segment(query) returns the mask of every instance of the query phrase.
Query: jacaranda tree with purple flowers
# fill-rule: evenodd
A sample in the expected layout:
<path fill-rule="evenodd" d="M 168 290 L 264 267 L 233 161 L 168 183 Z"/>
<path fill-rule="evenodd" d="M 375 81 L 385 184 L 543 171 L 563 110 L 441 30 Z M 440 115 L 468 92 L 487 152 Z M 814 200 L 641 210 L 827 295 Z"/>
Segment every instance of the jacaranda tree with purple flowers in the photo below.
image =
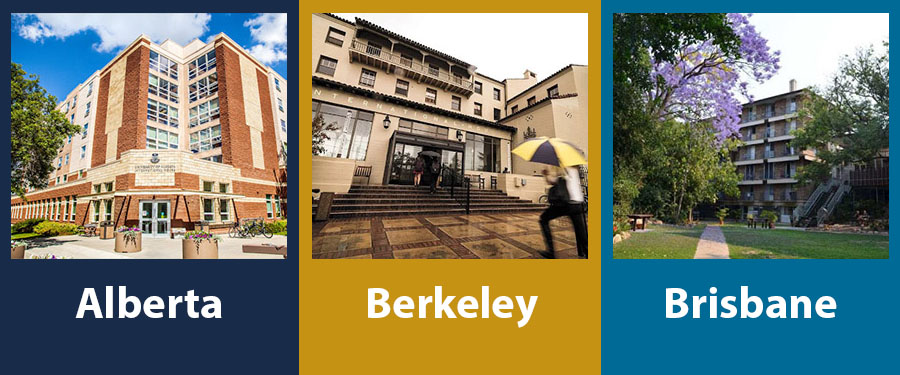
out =
<path fill-rule="evenodd" d="M 745 90 L 750 82 L 765 82 L 777 72 L 779 53 L 771 51 L 767 42 L 749 22 L 749 15 L 719 14 L 615 14 L 613 27 L 614 51 L 614 206 L 618 214 L 634 211 L 648 212 L 667 220 L 678 222 L 691 219 L 691 211 L 699 203 L 717 201 L 718 193 L 737 194 L 737 173 L 727 156 L 737 143 L 730 137 L 737 133 L 742 102 L 751 99 Z"/>

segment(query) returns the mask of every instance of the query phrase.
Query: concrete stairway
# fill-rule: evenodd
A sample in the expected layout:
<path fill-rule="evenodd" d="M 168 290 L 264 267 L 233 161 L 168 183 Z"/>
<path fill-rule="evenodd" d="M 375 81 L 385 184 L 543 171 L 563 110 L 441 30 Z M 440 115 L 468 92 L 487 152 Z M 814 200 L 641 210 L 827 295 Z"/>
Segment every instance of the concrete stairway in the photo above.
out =
<path fill-rule="evenodd" d="M 330 218 L 342 218 L 376 216 L 431 215 L 465 214 L 465 207 L 452 197 L 449 188 L 438 189 L 434 194 L 430 194 L 428 187 L 422 187 L 387 185 L 353 185 L 347 194 L 337 194 L 332 205 Z M 471 189 L 470 194 L 470 214 L 513 212 L 532 212 L 542 210 L 547 206 L 508 196 L 500 190 L 487 190 Z"/>

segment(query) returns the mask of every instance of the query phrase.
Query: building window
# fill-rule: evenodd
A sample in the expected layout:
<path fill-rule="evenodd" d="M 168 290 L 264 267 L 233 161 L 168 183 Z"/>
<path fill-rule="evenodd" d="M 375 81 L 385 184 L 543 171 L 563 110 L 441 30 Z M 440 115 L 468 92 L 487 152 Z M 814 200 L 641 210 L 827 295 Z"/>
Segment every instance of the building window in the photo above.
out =
<path fill-rule="evenodd" d="M 110 221 L 112 220 L 113 208 L 113 200 L 109 199 L 111 200 L 105 200 L 104 203 L 105 203 L 104 218 L 105 221 Z"/>
<path fill-rule="evenodd" d="M 92 95 L 93 83 L 93 81 L 91 81 L 88 86 L 88 87 L 87 91 L 86 96 L 89 97 Z"/>
<path fill-rule="evenodd" d="M 285 120 L 280 120 L 282 132 L 287 132 L 286 124 Z"/>
<path fill-rule="evenodd" d="M 428 88 L 430 89 L 426 89 L 425 102 L 428 103 L 432 104 L 436 104 L 437 92 L 436 90 L 432 89 Z"/>
<path fill-rule="evenodd" d="M 511 108 L 511 113 L 514 114 L 518 112 L 518 106 L 516 105 Z"/>
<path fill-rule="evenodd" d="M 84 146 L 81 146 L 81 150 L 80 157 L 82 159 L 84 159 L 86 155 L 86 145 L 82 145 Z"/>
<path fill-rule="evenodd" d="M 536 102 L 536 98 L 537 97 L 533 96 L 527 99 L 527 105 L 530 106 L 535 104 Z"/>
<path fill-rule="evenodd" d="M 482 94 L 482 83 L 477 81 L 474 81 L 474 91 L 479 94 Z"/>
<path fill-rule="evenodd" d="M 100 201 L 96 200 L 92 202 L 93 204 L 93 212 L 92 221 L 90 222 L 94 223 L 98 222 L 100 217 Z"/>
<path fill-rule="evenodd" d="M 221 129 L 221 125 L 215 125 L 215 126 L 198 131 L 190 134 L 190 150 L 195 153 L 211 150 L 216 148 L 220 148 L 222 144 Z"/>
<path fill-rule="evenodd" d="M 107 182 L 103 184 L 106 192 L 113 192 L 114 190 L 114 183 L 112 182 Z"/>
<path fill-rule="evenodd" d="M 207 53 L 188 63 L 189 72 L 189 79 L 193 79 L 199 75 L 203 73 L 211 70 L 216 67 L 216 57 L 215 52 L 216 51 L 212 50 Z"/>
<path fill-rule="evenodd" d="M 68 165 L 69 163 L 70 155 L 68 152 L 65 156 L 65 165 Z"/>
<path fill-rule="evenodd" d="M 494 120 L 496 121 L 500 120 L 501 116 L 501 110 L 497 108 L 496 108 L 492 111 L 494 111 Z"/>
<path fill-rule="evenodd" d="M 276 195 L 274 197 L 274 205 L 275 213 L 277 217 L 282 217 L 282 213 L 281 206 L 280 197 Z"/>
<path fill-rule="evenodd" d="M 273 78 L 276 90 L 280 92 L 282 91 L 280 87 L 280 83 L 279 79 L 275 78 Z"/>
<path fill-rule="evenodd" d="M 278 107 L 279 111 L 283 113 L 284 112 L 284 108 L 282 99 L 281 98 L 277 98 Z"/>
<path fill-rule="evenodd" d="M 396 83 L 395 92 L 395 93 L 399 95 L 406 96 L 408 95 L 409 86 L 409 82 L 402 80 L 398 79 Z"/>
<path fill-rule="evenodd" d="M 77 207 L 77 198 L 74 196 L 72 196 L 72 208 L 70 212 L 70 220 L 73 221 L 74 221 L 76 217 Z"/>
<path fill-rule="evenodd" d="M 268 194 L 266 194 L 266 202 L 267 218 L 273 218 L 273 208 L 272 195 Z"/>
<path fill-rule="evenodd" d="M 179 144 L 178 135 L 177 133 L 163 130 L 148 126 L 147 125 L 146 146 L 147 149 L 177 149 Z"/>
<path fill-rule="evenodd" d="M 101 184 L 96 184 L 94 185 L 93 186 L 93 191 L 96 195 L 97 194 L 101 193 Z"/>
<path fill-rule="evenodd" d="M 213 210 L 214 203 L 214 199 L 209 199 L 203 198 L 203 220 L 210 222 L 214 221 L 214 208 Z"/>
<path fill-rule="evenodd" d="M 178 127 L 178 109 L 161 102 L 158 102 L 152 99 L 148 99 L 147 119 L 158 123 L 176 127 Z"/>
<path fill-rule="evenodd" d="M 156 71 L 162 74 L 170 77 L 174 79 L 178 79 L 177 64 L 164 56 L 163 56 L 156 52 L 151 50 L 150 52 L 149 63 L 151 71 Z"/>
<path fill-rule="evenodd" d="M 438 66 L 431 64 L 429 64 L 428 70 L 428 74 L 436 77 L 439 76 L 440 69 Z"/>
<path fill-rule="evenodd" d="M 452 96 L 451 107 L 451 109 L 458 111 L 460 111 L 461 107 L 461 99 L 460 97 Z"/>
<path fill-rule="evenodd" d="M 445 127 L 427 124 L 404 119 L 400 119 L 398 127 L 400 131 L 413 134 L 424 135 L 435 138 L 442 139 L 447 139 L 449 134 L 449 129 Z"/>
<path fill-rule="evenodd" d="M 189 113 L 189 127 L 193 127 L 204 124 L 219 118 L 219 102 L 217 97 L 211 100 L 190 108 Z"/>
<path fill-rule="evenodd" d="M 548 97 L 554 98 L 559 96 L 559 94 L 558 85 L 555 85 L 547 89 Z"/>
<path fill-rule="evenodd" d="M 494 100 L 498 100 L 499 102 L 501 96 L 500 93 L 501 95 L 500 89 L 496 88 L 494 88 L 493 91 L 493 96 Z"/>
<path fill-rule="evenodd" d="M 62 178 L 63 176 L 63 183 L 67 182 L 67 175 L 63 175 Z"/>
<path fill-rule="evenodd" d="M 374 87 L 375 83 L 376 76 L 376 72 L 366 69 L 362 69 L 359 84 L 363 86 Z"/>
<path fill-rule="evenodd" d="M 328 139 L 322 145 L 324 149 L 319 155 L 338 158 L 346 158 L 358 160 L 365 160 L 374 118 L 374 112 L 361 111 L 331 104 L 313 101 L 312 105 L 313 111 L 313 118 L 320 116 L 326 125 L 333 125 L 337 130 L 327 131 Z"/>
<path fill-rule="evenodd" d="M 86 105 L 85 112 L 83 117 L 85 117 L 89 116 L 91 108 L 91 102 L 87 102 Z"/>
<path fill-rule="evenodd" d="M 178 103 L 178 86 L 175 84 L 151 74 L 149 76 L 148 93 L 170 101 L 174 103 Z"/>
<path fill-rule="evenodd" d="M 474 102 L 474 114 L 477 116 L 482 116 L 482 106 L 481 104 L 476 102 L 475 104 Z"/>
<path fill-rule="evenodd" d="M 215 183 L 211 181 L 203 181 L 202 186 L 203 184 L 203 191 L 206 192 L 213 192 L 213 190 Z"/>
<path fill-rule="evenodd" d="M 320 56 L 319 64 L 318 64 L 316 72 L 319 73 L 331 76 L 334 76 L 337 64 L 337 60 L 329 58 L 325 56 Z"/>
<path fill-rule="evenodd" d="M 224 222 L 230 220 L 229 209 L 229 200 L 227 199 L 219 199 L 219 215 L 220 221 Z"/>
<path fill-rule="evenodd" d="M 59 157 L 58 160 L 57 165 L 57 169 L 61 168 L 62 164 L 62 157 Z"/>
<path fill-rule="evenodd" d="M 465 152 L 465 169 L 475 171 L 496 172 L 500 172 L 500 155 L 499 151 L 500 139 L 469 132 L 466 135 Z"/>
<path fill-rule="evenodd" d="M 198 100 L 200 100 L 213 95 L 217 93 L 218 84 L 217 83 L 217 73 L 213 73 L 189 85 L 189 101 L 192 103 Z"/>
<path fill-rule="evenodd" d="M 345 32 L 332 27 L 330 27 L 326 37 L 326 42 L 342 47 L 344 38 L 346 34 Z"/>
<path fill-rule="evenodd" d="M 229 184 L 227 183 L 219 183 L 219 192 L 222 193 L 228 193 Z"/>
<path fill-rule="evenodd" d="M 202 158 L 202 160 L 210 161 L 220 163 L 222 163 L 222 156 L 221 154 L 219 155 L 215 155 L 207 157 Z"/>
<path fill-rule="evenodd" d="M 83 125 L 82 139 L 86 138 L 87 134 L 88 134 L 88 130 L 89 124 L 87 124 L 87 123 Z"/>

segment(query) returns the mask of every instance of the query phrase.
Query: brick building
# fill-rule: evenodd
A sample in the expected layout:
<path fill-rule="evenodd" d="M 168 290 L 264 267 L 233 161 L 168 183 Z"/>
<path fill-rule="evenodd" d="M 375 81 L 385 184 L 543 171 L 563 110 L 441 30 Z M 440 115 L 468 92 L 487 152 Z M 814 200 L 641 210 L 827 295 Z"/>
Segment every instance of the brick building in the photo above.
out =
<path fill-rule="evenodd" d="M 74 124 L 82 126 L 82 132 L 69 138 L 59 152 L 48 188 L 27 191 L 26 199 L 11 197 L 12 222 L 38 217 L 82 225 L 110 221 L 115 225 L 141 226 L 146 235 L 166 236 L 174 228 L 192 229 L 196 221 L 204 220 L 221 229 L 244 217 L 274 219 L 285 214 L 286 192 L 284 152 L 287 146 L 287 83 L 278 73 L 258 61 L 225 34 L 218 34 L 207 43 L 197 40 L 183 46 L 168 40 L 158 45 L 142 35 L 117 55 L 114 59 L 75 88 L 57 107 Z"/>

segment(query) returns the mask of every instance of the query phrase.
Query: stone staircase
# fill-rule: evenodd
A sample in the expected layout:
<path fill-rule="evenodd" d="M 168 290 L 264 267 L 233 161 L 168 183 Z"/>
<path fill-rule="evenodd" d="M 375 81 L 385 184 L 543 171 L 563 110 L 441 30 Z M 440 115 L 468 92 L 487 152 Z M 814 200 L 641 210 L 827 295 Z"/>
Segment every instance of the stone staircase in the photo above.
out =
<path fill-rule="evenodd" d="M 335 194 L 330 215 L 330 219 L 343 218 L 381 216 L 465 214 L 465 207 L 452 196 L 449 188 L 441 188 L 431 195 L 428 187 L 399 186 L 395 185 L 353 185 L 347 194 Z M 500 190 L 487 190 L 471 189 L 470 194 L 470 214 L 514 212 L 535 212 L 545 209 L 546 205 L 508 196 Z M 313 215 L 317 209 L 313 204 Z M 457 187 L 456 193 L 460 194 Z"/>

